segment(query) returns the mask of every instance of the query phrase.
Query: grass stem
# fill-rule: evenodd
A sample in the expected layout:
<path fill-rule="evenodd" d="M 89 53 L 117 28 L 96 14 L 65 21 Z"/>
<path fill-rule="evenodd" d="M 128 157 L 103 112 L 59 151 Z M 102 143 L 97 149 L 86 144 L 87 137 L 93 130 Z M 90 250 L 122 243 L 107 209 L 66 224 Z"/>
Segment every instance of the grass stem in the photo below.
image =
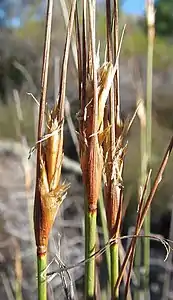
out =
<path fill-rule="evenodd" d="M 38 278 L 38 299 L 41 300 L 46 300 L 47 298 L 47 289 L 46 276 L 44 276 L 44 273 L 47 266 L 47 253 L 40 255 L 37 256 L 37 262 Z"/>
<path fill-rule="evenodd" d="M 139 191 L 139 200 L 141 196 L 140 194 L 141 192 L 141 187 L 145 186 L 145 182 L 147 175 L 147 163 L 146 156 L 147 158 L 146 145 L 146 110 L 144 105 L 144 101 L 142 100 L 138 100 L 137 105 L 139 105 L 138 114 L 139 119 L 140 123 L 140 141 L 141 161 L 140 172 Z M 134 300 L 139 300 L 142 292 L 143 294 L 144 293 L 143 288 L 141 293 L 141 289 L 141 281 L 140 266 L 142 266 L 142 242 L 139 238 L 136 242 L 136 246 L 135 263 L 135 274 L 137 278 L 139 289 L 135 290 L 134 295 Z M 140 98 L 142 99 L 142 97 L 138 97 Z"/>
<path fill-rule="evenodd" d="M 119 256 L 118 251 L 119 253 L 118 247 L 118 243 L 114 243 L 111 247 L 111 281 L 112 297 L 114 299 L 118 299 L 119 292 L 118 289 L 115 289 L 116 283 L 118 277 L 119 271 Z"/>
<path fill-rule="evenodd" d="M 109 234 L 107 224 L 106 213 L 105 209 L 103 196 L 103 192 L 101 190 L 98 204 L 100 215 L 101 221 L 103 233 L 104 243 L 105 245 L 109 240 Z M 108 274 L 108 278 L 110 284 L 111 278 L 111 266 L 110 253 L 110 249 L 108 246 L 106 249 L 106 259 Z"/>
<path fill-rule="evenodd" d="M 86 214 L 86 220 L 85 218 L 86 224 L 86 247 L 85 245 L 86 253 L 86 259 L 87 259 L 95 253 L 96 249 L 96 229 L 97 231 L 96 224 L 96 219 L 97 215 L 96 211 L 94 212 L 87 211 Z M 95 257 L 93 256 L 90 260 L 86 262 L 85 275 L 85 299 L 88 300 L 94 299 L 95 295 Z"/>
<path fill-rule="evenodd" d="M 147 118 L 146 127 L 146 140 L 147 158 L 148 160 L 147 165 L 148 171 L 151 167 L 151 158 L 152 136 L 152 94 L 153 60 L 153 54 L 154 44 L 155 30 L 154 26 L 155 22 L 154 18 L 155 14 L 154 9 L 154 1 L 150 0 L 151 1 L 147 0 L 147 12 L 148 34 L 148 42 L 147 65 L 147 84 L 146 91 L 147 95 L 146 108 L 146 120 Z M 143 279 L 145 293 L 147 298 L 148 298 L 149 277 L 150 267 L 150 240 L 148 239 L 144 239 L 144 264 L 145 272 L 144 281 Z M 150 234 L 150 209 L 149 209 L 144 222 L 144 233 L 146 236 Z M 149 186 L 149 191 L 150 189 L 150 184 Z"/>

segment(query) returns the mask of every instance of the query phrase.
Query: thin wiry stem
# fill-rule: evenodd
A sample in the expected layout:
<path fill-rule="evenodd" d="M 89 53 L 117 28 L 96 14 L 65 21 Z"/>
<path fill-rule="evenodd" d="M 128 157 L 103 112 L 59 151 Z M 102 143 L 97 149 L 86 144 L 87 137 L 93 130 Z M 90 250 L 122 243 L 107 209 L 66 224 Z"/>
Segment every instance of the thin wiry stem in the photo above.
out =
<path fill-rule="evenodd" d="M 120 123 L 120 96 L 119 77 L 119 58 L 117 57 L 118 53 L 119 45 L 119 25 L 118 6 L 118 1 L 116 0 L 114 0 L 114 38 L 114 52 L 116 55 L 115 59 L 114 57 L 114 63 L 118 58 L 117 65 L 117 69 L 114 80 L 115 98 L 115 113 L 116 119 L 115 130 L 116 138 L 118 135 L 118 126 Z"/>
<path fill-rule="evenodd" d="M 112 119 L 113 117 L 115 121 L 116 122 L 112 124 L 112 120 L 111 123 L 114 128 L 115 128 L 113 133 L 115 136 L 116 141 L 117 141 L 119 137 L 120 117 L 120 100 L 119 79 L 119 59 L 118 55 L 119 43 L 119 27 L 118 6 L 118 1 L 114 0 L 114 10 L 113 14 L 114 28 L 114 52 L 115 56 L 114 61 L 117 60 L 117 70 L 115 74 L 114 81 L 114 104 L 111 109 L 114 109 L 114 114 L 112 114 Z M 117 214 L 116 219 L 116 234 L 117 238 L 119 236 L 119 232 L 122 219 L 122 203 L 123 197 L 122 192 L 122 188 L 117 185 L 116 188 L 116 199 L 113 200 L 118 202 L 116 203 L 119 214 L 118 212 Z M 113 256 L 113 259 L 116 259 L 115 274 L 113 274 L 114 278 L 113 277 L 112 287 L 113 289 L 115 285 L 118 277 L 119 271 L 119 257 L 118 242 L 117 245 L 114 245 L 114 250 L 115 256 Z M 112 296 L 118 296 L 119 291 L 117 290 L 115 294 L 112 294 Z M 120 171 L 119 169 L 121 176 L 123 169 L 123 165 Z M 113 147 L 114 145 L 114 139 L 112 145 Z M 122 159 L 123 161 L 123 156 Z"/>
<path fill-rule="evenodd" d="M 139 191 L 139 193 L 141 192 L 141 188 L 145 183 L 145 179 L 147 175 L 147 168 L 146 157 L 147 159 L 146 150 L 146 114 L 143 95 L 142 81 L 140 72 L 138 64 L 134 61 L 133 64 L 133 68 L 131 71 L 133 74 L 132 83 L 136 91 L 137 99 L 137 105 L 138 109 L 137 114 L 139 118 L 140 124 L 140 158 L 141 162 L 140 167 Z M 142 265 L 141 256 L 142 252 L 141 251 L 141 242 L 143 242 L 139 239 L 136 244 L 135 255 L 135 259 L 134 264 L 135 274 L 137 278 L 137 283 L 139 287 L 141 283 L 140 265 L 141 266 Z M 142 296 L 144 292 L 143 290 L 139 289 L 135 289 L 134 294 L 134 300 L 139 300 Z"/>
<path fill-rule="evenodd" d="M 146 179 L 145 186 L 144 184 L 143 193 L 142 191 L 140 202 L 139 200 L 138 214 L 136 223 L 135 232 L 134 234 L 137 235 L 139 225 L 140 225 L 141 214 L 144 206 L 145 197 L 147 188 L 150 180 L 151 174 L 151 169 Z M 135 253 L 135 248 L 137 240 L 137 239 L 138 238 L 134 239 L 132 247 L 132 251 L 130 260 L 130 264 L 128 274 L 127 280 L 125 288 L 125 299 L 126 299 L 128 292 L 130 284 L 131 276 L 133 265 Z"/>
<path fill-rule="evenodd" d="M 60 0 L 60 3 L 62 11 L 65 24 L 66 29 L 68 26 L 68 21 L 69 19 L 68 14 L 68 10 L 67 5 L 65 0 Z M 74 63 L 75 68 L 77 71 L 77 64 L 78 66 L 77 59 L 78 61 L 77 56 L 77 51 L 75 42 L 74 37 L 72 37 L 71 42 L 71 46 L 72 52 Z"/>
<path fill-rule="evenodd" d="M 147 176 L 147 165 L 146 156 L 147 158 L 146 149 L 146 116 L 145 107 L 143 101 L 140 100 L 138 114 L 140 121 L 140 132 L 141 152 L 141 164 L 140 177 L 140 181 L 139 183 L 140 187 L 144 185 L 146 174 Z M 141 248 L 142 244 L 140 239 L 139 241 L 137 241 L 136 249 L 135 262 L 135 272 L 137 277 L 138 283 L 139 287 L 140 286 L 141 280 L 141 276 L 139 267 L 142 263 L 141 258 L 142 260 L 141 253 L 142 255 Z M 133 300 L 139 300 L 140 294 L 142 294 L 145 292 L 142 290 L 136 289 L 135 293 L 134 294 L 135 299 Z M 148 187 L 149 189 L 149 184 Z"/>
<path fill-rule="evenodd" d="M 97 128 L 98 110 L 98 100 L 97 81 L 97 76 L 96 57 L 96 47 L 95 43 L 96 39 L 95 26 L 95 15 L 96 5 L 95 0 L 90 0 L 88 1 L 89 5 L 89 28 L 91 40 L 91 48 L 92 58 L 93 76 L 93 89 L 94 93 L 93 102 L 93 124 L 92 131 L 94 135 L 93 136 L 93 141 L 96 141 L 97 135 L 96 136 Z"/>
<path fill-rule="evenodd" d="M 81 101 L 80 106 L 81 104 L 81 110 L 84 111 L 84 108 L 86 104 L 86 80 L 87 76 L 86 74 L 87 70 L 86 66 L 87 58 L 87 39 L 86 34 L 87 30 L 86 19 L 86 0 L 84 0 L 83 3 L 83 23 L 82 42 L 82 50 L 83 64 L 82 68 L 83 66 L 82 74 L 83 72 L 82 81 L 82 94 Z"/>
<path fill-rule="evenodd" d="M 51 32 L 52 24 L 52 16 L 53 4 L 53 0 L 48 0 L 47 9 L 46 21 L 45 38 L 44 42 L 43 59 L 42 69 L 41 82 L 41 89 L 40 108 L 39 113 L 38 132 L 38 140 L 40 140 L 42 136 L 43 129 L 44 123 L 44 116 L 46 101 L 47 90 L 48 72 L 49 61 L 50 49 Z M 41 148 L 41 144 L 40 146 L 37 148 Z M 40 150 L 39 153 L 40 155 Z"/>
<path fill-rule="evenodd" d="M 169 243 L 173 243 L 173 241 L 172 241 L 168 239 L 164 239 L 162 236 L 158 235 L 154 235 L 152 234 L 148 236 L 140 235 L 139 234 L 135 235 L 134 234 L 132 235 L 128 235 L 122 236 L 116 239 L 113 237 L 100 249 L 94 253 L 93 252 L 92 256 L 87 259 L 82 260 L 75 264 L 76 265 L 65 266 L 56 270 L 49 272 L 47 272 L 49 265 L 46 269 L 44 273 L 44 275 L 48 277 L 49 276 L 57 275 L 61 274 L 61 272 L 69 271 L 70 270 L 78 267 L 86 263 L 92 258 L 95 256 L 95 258 L 99 257 L 101 255 L 105 252 L 107 247 L 109 247 L 114 243 L 119 241 L 120 240 L 130 239 L 137 238 L 148 238 L 154 241 L 157 241 L 162 243 L 166 251 L 166 255 L 164 261 L 167 259 L 171 249 L 172 252 L 173 250 Z M 133 276 L 135 277 L 135 275 L 133 272 Z M 128 265 L 128 261 L 126 266 L 127 267 Z"/>
<path fill-rule="evenodd" d="M 64 107 L 65 97 L 66 87 L 67 71 L 69 54 L 71 38 L 72 34 L 74 18 L 76 7 L 76 0 L 73 0 L 69 18 L 69 24 L 67 28 L 67 33 L 65 47 L 64 55 L 63 56 L 62 69 L 60 83 L 60 88 L 59 93 L 60 95 L 57 109 L 58 108 L 60 115 L 60 119 L 63 119 L 64 115 Z"/>
<path fill-rule="evenodd" d="M 79 23 L 78 6 L 77 4 L 75 15 L 75 27 L 76 35 L 76 39 L 77 47 L 76 45 L 77 51 L 77 58 L 78 66 L 77 64 L 78 76 L 78 83 L 79 95 L 79 99 L 82 99 L 82 66 L 83 68 L 82 64 L 81 41 L 80 28 Z"/>
<path fill-rule="evenodd" d="M 103 233 L 104 243 L 106 244 L 109 240 L 109 233 L 107 225 L 106 212 L 104 204 L 103 191 L 101 190 L 99 199 L 98 203 L 100 214 L 101 221 Z M 106 261 L 108 273 L 108 282 L 107 293 L 109 293 L 109 287 L 111 280 L 111 269 L 110 252 L 110 248 L 107 248 L 106 251 Z"/>
<path fill-rule="evenodd" d="M 169 144 L 164 156 L 159 169 L 155 178 L 153 186 L 149 195 L 147 198 L 146 203 L 145 203 L 143 208 L 142 211 L 138 228 L 137 232 L 137 236 L 139 234 L 145 218 L 149 208 L 151 204 L 157 190 L 158 186 L 162 179 L 163 174 L 165 170 L 166 166 L 168 162 L 169 157 L 172 151 L 173 145 L 173 137 L 172 137 Z M 134 238 L 133 238 L 130 244 L 128 251 L 127 251 L 125 259 L 121 268 L 119 276 L 116 283 L 116 288 L 118 288 L 119 287 L 123 276 L 124 270 L 126 267 L 132 252 L 132 245 Z"/>

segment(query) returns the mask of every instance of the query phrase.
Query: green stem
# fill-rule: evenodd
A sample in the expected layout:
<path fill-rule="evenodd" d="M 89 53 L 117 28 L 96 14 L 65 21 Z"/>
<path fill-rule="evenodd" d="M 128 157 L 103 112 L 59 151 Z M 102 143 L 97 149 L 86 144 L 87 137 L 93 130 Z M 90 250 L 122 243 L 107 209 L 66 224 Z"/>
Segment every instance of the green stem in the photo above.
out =
<path fill-rule="evenodd" d="M 16 285 L 15 294 L 16 297 L 14 298 L 17 300 L 22 300 L 23 298 L 22 297 L 22 293 L 21 282 L 17 279 L 16 278 L 15 285 Z"/>
<path fill-rule="evenodd" d="M 109 240 L 109 234 L 107 224 L 106 213 L 104 204 L 103 193 L 101 189 L 98 205 L 99 207 L 101 221 L 103 233 L 104 243 L 105 245 Z M 108 275 L 109 282 L 111 282 L 111 269 L 110 252 L 110 247 L 107 247 L 105 252 L 106 256 L 106 261 L 107 265 Z"/>
<path fill-rule="evenodd" d="M 103 196 L 103 192 L 101 188 L 101 190 L 100 195 L 98 203 L 98 206 L 100 214 L 102 228 L 103 232 L 104 244 L 106 245 L 109 240 L 109 233 L 107 223 L 106 213 Z M 102 300 L 105 299 L 110 298 L 110 292 L 111 274 L 111 266 L 110 247 L 106 247 L 105 253 L 106 257 L 106 263 L 108 274 L 108 279 L 107 286 L 106 290 L 102 292 Z"/>
<path fill-rule="evenodd" d="M 38 300 L 47 300 L 47 289 L 46 274 L 44 273 L 47 266 L 47 253 L 40 255 L 37 256 L 37 261 L 38 279 Z"/>
<path fill-rule="evenodd" d="M 96 249 L 96 219 L 97 215 L 96 211 L 92 212 L 86 210 L 85 215 L 85 258 L 86 260 L 95 253 Z M 94 299 L 95 295 L 95 257 L 93 257 L 87 261 L 85 265 L 85 298 L 86 300 L 90 300 Z"/>
<path fill-rule="evenodd" d="M 153 69 L 153 44 L 154 46 L 153 37 L 154 36 L 152 32 L 153 28 L 149 28 L 148 37 L 148 46 L 147 67 L 147 93 L 146 114 L 146 120 L 147 118 L 146 127 L 146 143 L 147 157 L 148 161 L 147 166 L 148 172 L 151 167 L 151 158 L 152 136 L 152 79 L 153 73 L 152 75 Z M 144 238 L 144 269 L 145 267 L 144 284 L 145 296 L 148 297 L 149 278 L 150 266 L 150 240 L 146 238 L 145 240 Z M 146 236 L 150 235 L 150 210 L 149 210 L 144 222 L 144 233 Z M 150 184 L 149 183 L 148 191 L 149 193 L 150 188 Z"/>
<path fill-rule="evenodd" d="M 147 175 L 147 163 L 146 156 L 147 158 L 146 145 L 146 111 L 144 111 L 144 114 L 143 119 L 140 119 L 140 134 L 141 160 L 140 177 L 139 188 L 144 186 Z M 142 295 L 144 299 L 144 292 L 145 291 L 141 290 L 141 281 L 140 266 L 142 266 L 141 255 L 141 250 L 142 244 L 140 239 L 137 239 L 136 244 L 135 264 L 135 275 L 136 275 L 139 288 L 134 291 L 134 300 L 139 300 Z M 140 198 L 140 193 L 139 195 L 139 200 Z"/>
<path fill-rule="evenodd" d="M 119 290 L 117 288 L 115 291 L 115 288 L 119 273 L 119 261 L 118 248 L 118 244 L 116 243 L 112 245 L 110 249 L 111 255 L 111 283 L 112 299 L 118 299 L 119 294 Z"/>
<path fill-rule="evenodd" d="M 150 265 L 150 242 L 149 238 L 145 238 L 147 239 L 144 239 L 144 266 L 145 270 L 143 280 L 144 289 L 146 297 L 148 295 L 149 283 Z M 144 234 L 145 236 L 149 236 L 150 234 L 150 210 L 149 210 L 147 215 L 145 219 L 144 226 Z"/>
<path fill-rule="evenodd" d="M 134 290 L 134 300 L 140 300 L 140 284 L 141 286 L 140 274 L 141 258 L 141 242 L 139 238 L 136 242 L 136 251 L 135 256 L 134 269 L 135 275 L 137 279 L 138 288 Z"/>

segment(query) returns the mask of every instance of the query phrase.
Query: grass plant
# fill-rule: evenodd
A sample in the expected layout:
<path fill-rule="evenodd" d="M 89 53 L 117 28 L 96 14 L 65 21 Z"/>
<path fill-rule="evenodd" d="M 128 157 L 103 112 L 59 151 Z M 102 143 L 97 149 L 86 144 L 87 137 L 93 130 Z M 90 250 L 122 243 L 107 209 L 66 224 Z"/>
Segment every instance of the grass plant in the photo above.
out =
<path fill-rule="evenodd" d="M 79 123 L 78 141 L 79 148 L 75 136 L 74 141 L 80 159 L 84 189 L 85 243 L 85 259 L 80 263 L 85 263 L 85 300 L 99 299 L 101 291 L 98 268 L 96 270 L 96 257 L 105 251 L 108 270 L 108 282 L 110 286 L 112 300 L 119 299 L 119 290 L 123 277 L 125 282 L 125 299 L 131 299 L 130 286 L 137 240 L 140 235 L 141 229 L 145 222 L 145 242 L 145 253 L 146 273 L 149 262 L 149 243 L 147 239 L 150 235 L 147 216 L 154 196 L 160 182 L 173 146 L 173 137 L 171 140 L 155 179 L 154 184 L 150 187 L 150 181 L 151 139 L 152 63 L 154 32 L 154 26 L 151 19 L 153 11 L 153 1 L 148 2 L 149 13 L 148 18 L 149 33 L 148 56 L 148 75 L 147 102 L 147 111 L 146 130 L 148 167 L 146 171 L 146 162 L 142 162 L 142 187 L 136 221 L 135 231 L 126 254 L 122 260 L 122 246 L 119 241 L 122 237 L 120 233 L 123 217 L 123 172 L 127 147 L 126 143 L 127 135 L 134 119 L 122 122 L 120 114 L 119 67 L 119 56 L 125 27 L 119 40 L 118 1 L 105 0 L 106 18 L 106 42 L 105 57 L 103 63 L 100 62 L 99 48 L 96 38 L 96 0 L 83 0 L 82 5 L 77 6 L 77 1 L 73 0 L 68 22 L 65 48 L 63 58 L 59 89 L 56 102 L 52 110 L 46 109 L 47 87 L 53 4 L 53 0 L 48 0 L 45 37 L 41 83 L 41 93 L 39 109 L 38 135 L 36 144 L 37 152 L 37 167 L 34 212 L 34 223 L 37 252 L 38 278 L 38 300 L 47 300 L 46 280 L 47 258 L 49 234 L 60 206 L 65 197 L 69 185 L 60 181 L 63 156 L 63 130 L 68 60 L 74 20 L 76 35 L 76 48 L 73 46 L 73 54 L 79 62 L 77 67 L 78 75 L 80 110 L 77 116 Z M 98 202 L 102 188 L 102 183 L 104 188 L 104 200 L 100 198 L 100 211 L 104 233 L 105 245 L 104 249 L 97 250 L 97 224 Z M 66 271 L 66 267 L 59 270 L 59 275 Z M 141 148 L 147 150 L 141 139 Z M 71 119 L 68 126 L 74 129 Z M 121 259 L 119 262 L 119 247 L 121 251 Z M 75 48 L 77 52 L 77 57 L 74 53 Z M 69 112 L 67 107 L 67 118 Z"/>

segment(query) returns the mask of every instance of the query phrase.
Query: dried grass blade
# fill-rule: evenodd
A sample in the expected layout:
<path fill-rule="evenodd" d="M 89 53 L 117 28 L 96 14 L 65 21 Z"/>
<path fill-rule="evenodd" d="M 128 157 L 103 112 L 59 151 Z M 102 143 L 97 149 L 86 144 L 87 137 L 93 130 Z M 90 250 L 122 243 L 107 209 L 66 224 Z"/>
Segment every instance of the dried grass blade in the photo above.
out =
<path fill-rule="evenodd" d="M 58 104 L 57 110 L 58 108 L 60 115 L 60 119 L 63 119 L 64 115 L 64 105 L 65 99 L 66 87 L 67 71 L 69 54 L 71 38 L 72 36 L 73 25 L 76 7 L 76 0 L 73 0 L 73 2 L 71 8 L 69 19 L 69 23 L 67 29 L 67 33 L 66 37 L 65 48 L 63 58 L 61 76 L 60 82 L 60 86 L 59 95 L 60 93 Z"/>
<path fill-rule="evenodd" d="M 45 38 L 44 42 L 43 59 L 42 69 L 41 82 L 41 92 L 40 107 L 39 114 L 38 133 L 38 140 L 40 140 L 42 136 L 43 129 L 44 117 L 46 101 L 47 88 L 48 74 L 49 61 L 50 49 L 51 30 L 52 28 L 52 18 L 53 4 L 53 0 L 48 0 L 47 9 L 46 21 Z M 39 145 L 38 148 L 39 150 L 37 155 L 40 156 L 41 152 L 41 145 Z M 37 161 L 41 159 L 39 156 Z"/>
<path fill-rule="evenodd" d="M 162 161 L 159 169 L 155 178 L 154 184 L 144 206 L 142 211 L 138 228 L 137 233 L 138 236 L 139 234 L 139 233 L 143 224 L 147 211 L 151 204 L 157 190 L 159 183 L 160 183 L 164 172 L 170 155 L 172 151 L 173 145 L 173 137 L 172 137 L 166 151 Z M 121 282 L 124 270 L 125 267 L 126 269 L 127 264 L 132 252 L 132 245 L 134 238 L 133 238 L 130 245 L 128 250 L 124 261 L 118 278 L 116 283 L 116 287 L 114 288 L 118 288 Z"/>
<path fill-rule="evenodd" d="M 149 182 L 150 182 L 151 174 L 152 171 L 150 170 L 146 179 L 143 190 L 141 194 L 140 201 L 139 200 L 138 214 L 135 229 L 134 235 L 137 236 L 138 228 L 140 224 L 141 214 L 143 209 L 145 198 L 146 193 Z M 130 284 L 131 276 L 133 265 L 135 253 L 135 248 L 137 240 L 137 237 L 135 237 L 132 244 L 132 249 L 130 261 L 130 264 L 128 272 L 127 280 L 125 288 L 125 300 L 127 297 L 128 293 Z"/>

